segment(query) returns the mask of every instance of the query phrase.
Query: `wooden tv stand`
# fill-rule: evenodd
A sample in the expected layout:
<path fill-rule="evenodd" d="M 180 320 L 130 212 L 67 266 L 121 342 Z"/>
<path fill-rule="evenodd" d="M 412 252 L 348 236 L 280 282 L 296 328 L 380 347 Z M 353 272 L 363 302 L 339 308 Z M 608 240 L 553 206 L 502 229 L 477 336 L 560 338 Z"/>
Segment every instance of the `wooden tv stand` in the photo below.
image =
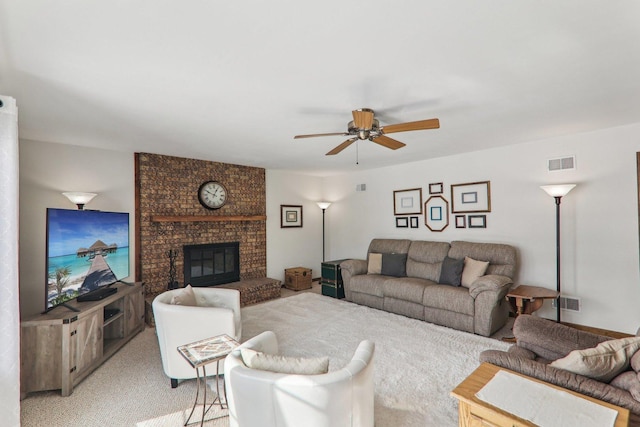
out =
<path fill-rule="evenodd" d="M 79 310 L 75 312 L 64 306 L 59 306 L 46 313 L 32 317 L 21 322 L 21 394 L 23 398 L 30 392 L 60 389 L 62 396 L 69 396 L 76 385 L 122 347 L 128 341 L 144 329 L 144 288 L 142 282 L 136 282 L 132 286 L 121 282 L 112 286 L 118 289 L 116 293 L 98 301 L 83 302 L 71 301 L 66 304 Z"/>

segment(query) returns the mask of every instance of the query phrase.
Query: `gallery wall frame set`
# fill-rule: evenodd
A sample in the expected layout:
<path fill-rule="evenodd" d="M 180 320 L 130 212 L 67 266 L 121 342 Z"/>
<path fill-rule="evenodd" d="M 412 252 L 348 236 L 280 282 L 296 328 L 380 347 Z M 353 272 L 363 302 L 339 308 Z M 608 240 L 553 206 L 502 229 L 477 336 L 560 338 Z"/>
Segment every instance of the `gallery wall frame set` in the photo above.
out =
<path fill-rule="evenodd" d="M 491 212 L 490 187 L 490 181 L 477 182 L 451 185 L 451 209 L 452 213 L 468 213 Z"/>
<path fill-rule="evenodd" d="M 413 188 L 415 189 L 399 190 L 394 191 L 394 215 L 422 215 L 422 188 Z"/>
<path fill-rule="evenodd" d="M 301 205 L 280 205 L 281 228 L 301 228 L 303 225 L 303 210 Z"/>
<path fill-rule="evenodd" d="M 442 232 L 449 224 L 449 203 L 445 198 L 439 195 L 433 195 L 425 203 L 425 224 L 429 230 L 436 232 Z"/>
<path fill-rule="evenodd" d="M 487 215 L 455 215 L 455 228 L 487 228 Z"/>

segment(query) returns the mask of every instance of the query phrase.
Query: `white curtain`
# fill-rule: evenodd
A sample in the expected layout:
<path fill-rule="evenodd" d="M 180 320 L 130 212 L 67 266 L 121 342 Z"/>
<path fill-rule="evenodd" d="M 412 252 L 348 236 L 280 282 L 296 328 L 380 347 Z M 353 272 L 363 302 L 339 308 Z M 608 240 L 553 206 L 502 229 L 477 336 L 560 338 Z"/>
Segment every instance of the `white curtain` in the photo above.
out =
<path fill-rule="evenodd" d="M 18 139 L 17 109 L 15 99 L 0 95 L 1 106 L 0 107 L 0 344 L 0 418 L 2 426 L 20 426 L 20 330 L 19 297 L 18 242 L 18 212 L 19 190 Z"/>

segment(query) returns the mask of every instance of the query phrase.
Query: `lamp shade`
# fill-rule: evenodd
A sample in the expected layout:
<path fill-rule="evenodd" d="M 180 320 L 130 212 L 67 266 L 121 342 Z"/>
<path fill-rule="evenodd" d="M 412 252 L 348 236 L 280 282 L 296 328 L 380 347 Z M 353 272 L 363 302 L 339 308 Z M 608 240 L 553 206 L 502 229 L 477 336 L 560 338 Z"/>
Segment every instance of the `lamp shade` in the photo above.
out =
<path fill-rule="evenodd" d="M 78 192 L 63 192 L 62 194 L 68 198 L 71 202 L 75 204 L 80 208 L 92 200 L 98 193 Z"/>
<path fill-rule="evenodd" d="M 317 204 L 320 208 L 324 210 L 328 208 L 331 204 L 330 202 L 317 202 Z"/>
<path fill-rule="evenodd" d="M 547 185 L 539 187 L 544 190 L 547 194 L 553 197 L 562 197 L 569 193 L 577 184 L 559 184 L 557 185 Z"/>

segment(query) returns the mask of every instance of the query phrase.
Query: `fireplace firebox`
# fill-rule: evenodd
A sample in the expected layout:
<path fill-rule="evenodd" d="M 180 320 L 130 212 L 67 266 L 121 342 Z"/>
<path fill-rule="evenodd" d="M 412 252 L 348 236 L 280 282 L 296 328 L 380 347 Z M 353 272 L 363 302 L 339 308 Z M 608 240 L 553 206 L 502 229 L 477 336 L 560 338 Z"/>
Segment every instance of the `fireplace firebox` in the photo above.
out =
<path fill-rule="evenodd" d="M 202 287 L 219 285 L 227 283 L 240 281 L 239 242 L 228 242 L 226 243 L 200 244 L 198 245 L 186 245 L 183 247 L 184 253 L 184 283 Z"/>

